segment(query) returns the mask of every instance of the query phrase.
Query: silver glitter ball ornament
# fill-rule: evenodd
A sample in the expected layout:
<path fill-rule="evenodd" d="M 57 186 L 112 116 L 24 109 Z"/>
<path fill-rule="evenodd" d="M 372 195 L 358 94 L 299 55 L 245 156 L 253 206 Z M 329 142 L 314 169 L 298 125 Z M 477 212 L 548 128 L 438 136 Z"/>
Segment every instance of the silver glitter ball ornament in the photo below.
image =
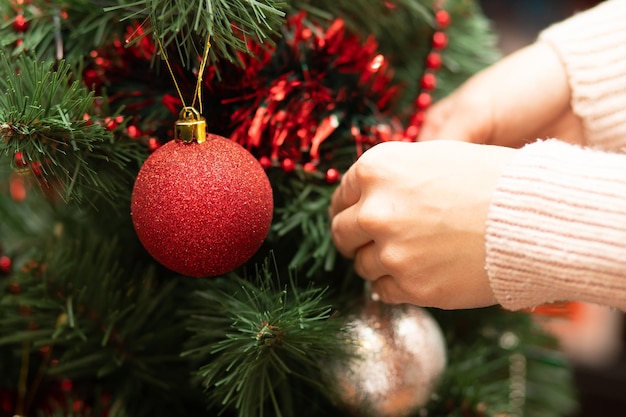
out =
<path fill-rule="evenodd" d="M 354 315 L 349 316 L 345 332 L 342 336 L 346 338 L 350 352 L 349 358 L 331 364 L 329 382 L 333 387 L 339 401 L 353 414 L 365 417 L 401 417 L 410 415 L 428 403 L 447 362 L 445 340 L 438 324 L 426 309 L 410 305 L 387 305 L 367 299 Z"/>

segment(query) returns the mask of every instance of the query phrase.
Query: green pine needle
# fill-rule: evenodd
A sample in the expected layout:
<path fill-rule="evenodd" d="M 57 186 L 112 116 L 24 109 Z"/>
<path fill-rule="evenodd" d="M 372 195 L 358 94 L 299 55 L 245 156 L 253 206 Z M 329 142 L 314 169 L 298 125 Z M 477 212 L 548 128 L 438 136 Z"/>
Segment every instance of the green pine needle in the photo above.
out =
<path fill-rule="evenodd" d="M 104 387 L 110 395 L 132 406 L 137 398 L 152 398 L 151 404 L 157 405 L 168 398 L 164 393 L 181 397 L 190 391 L 188 373 L 179 371 L 187 365 L 180 355 L 186 336 L 181 317 L 174 313 L 186 293 L 180 280 L 171 280 L 162 284 L 156 277 L 155 269 L 139 262 L 131 267 L 122 261 L 128 249 L 116 237 L 109 234 L 105 241 L 92 230 L 67 231 L 38 245 L 22 268 L 14 272 L 12 280 L 20 284 L 21 292 L 0 297 L 0 328 L 5 330 L 0 336 L 0 348 L 14 346 L 17 350 L 28 344 L 35 353 L 41 346 L 47 346 L 59 362 L 46 370 L 45 378 L 51 383 L 57 378 L 71 378 L 77 386 Z M 22 314 L 24 307 L 29 309 L 29 315 Z M 29 325 L 36 322 L 37 328 L 31 329 Z M 130 413 L 139 416 L 144 414 Z"/>
<path fill-rule="evenodd" d="M 331 309 L 324 298 L 326 290 L 314 287 L 298 288 L 294 280 L 281 287 L 274 273 L 266 266 L 257 273 L 257 280 L 249 280 L 235 276 L 209 281 L 206 288 L 196 293 L 196 304 L 192 312 L 191 327 L 194 347 L 188 350 L 184 355 L 200 357 L 203 364 L 196 373 L 205 387 L 212 402 L 227 409 L 236 409 L 240 417 L 262 415 L 267 404 L 275 416 L 287 414 L 281 404 L 285 395 L 290 396 L 290 387 L 294 380 L 315 386 L 319 389 L 323 388 L 319 370 L 323 359 L 341 354 L 341 347 L 337 343 L 337 335 L 340 329 L 339 320 L 331 319 Z"/>
<path fill-rule="evenodd" d="M 143 156 L 137 144 L 115 143 L 114 132 L 108 130 L 97 116 L 95 108 L 98 98 L 75 80 L 69 65 L 63 61 L 56 63 L 40 63 L 27 54 L 12 61 L 6 54 L 0 54 L 0 154 L 12 158 L 19 152 L 25 165 L 38 168 L 39 179 L 47 185 L 55 187 L 65 200 L 75 199 L 81 201 L 89 189 L 96 192 L 92 194 L 114 203 L 132 180 L 132 173 L 127 170 L 129 163 L 139 161 Z M 89 115 L 90 119 L 86 120 L 85 115 Z"/>
<path fill-rule="evenodd" d="M 102 4 L 111 4 L 112 0 L 47 0 L 29 2 L 27 7 L 18 7 L 18 3 L 14 1 L 6 1 L 0 2 L 0 15 L 7 17 L 0 24 L 0 47 L 10 51 L 11 56 L 16 57 L 25 53 L 33 53 L 38 59 L 47 60 L 57 60 L 64 59 L 70 62 L 79 62 L 87 57 L 89 52 L 116 37 L 124 33 L 125 25 L 119 24 L 120 16 L 112 13 L 108 14 L 102 12 Z M 13 28 L 11 16 L 14 16 L 17 12 L 22 13 L 28 25 L 27 35 Z"/>
<path fill-rule="evenodd" d="M 130 0 L 121 2 L 119 6 L 105 8 L 106 12 L 124 9 L 130 11 L 129 17 L 138 20 L 149 18 L 151 25 L 143 28 L 143 33 L 130 42 L 135 41 L 148 34 L 154 34 L 161 41 L 163 46 L 174 45 L 178 48 L 182 62 L 191 65 L 197 64 L 195 57 L 202 55 L 209 35 L 211 44 L 210 55 L 213 60 L 223 57 L 232 62 L 238 62 L 237 52 L 249 53 L 246 40 L 252 37 L 255 41 L 274 45 L 272 40 L 277 35 L 280 25 L 284 22 L 286 2 L 273 0 Z"/>
<path fill-rule="evenodd" d="M 336 250 L 333 245 L 330 232 L 330 220 L 328 216 L 328 208 L 334 187 L 327 185 L 320 173 L 316 179 L 313 174 L 307 174 L 298 171 L 285 178 L 272 177 L 272 181 L 277 189 L 276 215 L 272 225 L 269 241 L 273 243 L 290 239 L 294 240 L 293 248 L 297 249 L 290 260 L 289 265 L 293 270 L 306 271 L 306 276 L 310 278 L 322 273 L 326 274 L 335 267 Z M 275 172 L 277 176 L 283 174 Z"/>

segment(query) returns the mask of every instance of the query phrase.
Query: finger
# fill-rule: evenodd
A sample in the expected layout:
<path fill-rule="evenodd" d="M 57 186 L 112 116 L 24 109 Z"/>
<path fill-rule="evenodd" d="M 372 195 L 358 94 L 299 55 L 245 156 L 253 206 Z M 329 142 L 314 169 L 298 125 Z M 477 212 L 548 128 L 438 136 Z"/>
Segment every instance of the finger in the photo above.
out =
<path fill-rule="evenodd" d="M 329 210 L 329 214 L 332 219 L 334 217 L 339 213 L 358 202 L 361 195 L 361 188 L 355 173 L 356 169 L 354 163 L 343 175 L 339 186 L 333 193 Z"/>
<path fill-rule="evenodd" d="M 366 245 L 371 241 L 371 237 L 364 231 L 357 220 L 358 212 L 360 209 L 359 205 L 353 205 L 337 213 L 332 220 L 332 236 L 335 246 L 342 255 L 348 258 L 354 258 L 358 249 Z"/>
<path fill-rule="evenodd" d="M 354 267 L 357 274 L 362 278 L 369 281 L 374 281 L 389 273 L 380 262 L 380 257 L 377 251 L 377 247 L 374 241 L 370 241 L 370 242 L 362 246 L 356 251 L 354 259 Z"/>
<path fill-rule="evenodd" d="M 376 298 L 386 303 L 391 304 L 411 303 L 410 298 L 405 290 L 398 285 L 396 280 L 390 275 L 385 275 L 372 282 L 370 287 L 374 298 Z"/>

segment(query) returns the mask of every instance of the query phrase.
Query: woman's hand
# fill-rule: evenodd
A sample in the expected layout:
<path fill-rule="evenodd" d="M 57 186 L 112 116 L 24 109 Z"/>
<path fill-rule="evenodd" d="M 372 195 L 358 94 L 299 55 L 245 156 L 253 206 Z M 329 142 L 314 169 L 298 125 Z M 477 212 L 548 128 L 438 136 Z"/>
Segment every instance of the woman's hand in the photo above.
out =
<path fill-rule="evenodd" d="M 356 272 L 363 278 L 372 282 L 372 290 L 388 303 L 406 303 L 444 308 L 470 308 L 490 305 L 496 303 L 485 270 L 485 225 L 491 197 L 502 168 L 516 151 L 510 148 L 473 144 L 456 141 L 432 141 L 421 143 L 389 142 L 377 145 L 369 150 L 346 172 L 333 196 L 330 209 L 333 238 L 338 249 L 345 257 L 354 258 Z"/>

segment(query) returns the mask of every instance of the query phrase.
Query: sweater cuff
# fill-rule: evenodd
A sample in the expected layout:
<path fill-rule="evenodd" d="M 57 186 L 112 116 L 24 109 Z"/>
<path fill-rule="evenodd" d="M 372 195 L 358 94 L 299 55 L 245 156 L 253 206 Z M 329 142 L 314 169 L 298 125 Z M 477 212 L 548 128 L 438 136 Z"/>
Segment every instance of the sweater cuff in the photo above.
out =
<path fill-rule="evenodd" d="M 585 149 L 554 140 L 535 142 L 519 150 L 499 179 L 489 211 L 486 235 L 486 268 L 495 297 L 503 307 L 515 310 L 557 301 L 584 301 L 608 305 L 626 310 L 626 197 L 626 156 Z"/>
<path fill-rule="evenodd" d="M 626 73 L 626 1 L 611 0 L 601 3 L 597 6 L 550 27 L 540 34 L 539 40 L 552 46 L 562 61 L 568 75 L 572 96 L 572 109 L 582 120 L 588 145 L 605 149 L 617 150 L 626 146 Z"/>

